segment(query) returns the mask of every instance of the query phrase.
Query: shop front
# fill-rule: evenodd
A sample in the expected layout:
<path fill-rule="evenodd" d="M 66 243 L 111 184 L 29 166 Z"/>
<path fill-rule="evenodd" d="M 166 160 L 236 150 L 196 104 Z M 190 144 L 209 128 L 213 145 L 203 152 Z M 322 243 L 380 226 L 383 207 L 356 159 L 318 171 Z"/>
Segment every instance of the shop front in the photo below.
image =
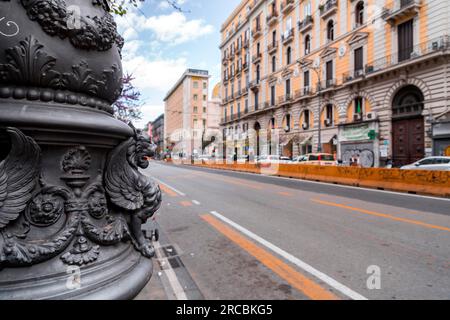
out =
<path fill-rule="evenodd" d="M 374 167 L 379 167 L 380 159 L 379 141 L 378 136 L 379 128 L 378 121 L 369 121 L 365 122 L 339 125 L 338 142 L 338 159 L 341 160 L 344 165 L 349 165 L 351 157 L 355 157 L 359 159 L 360 166 L 367 168 Z"/>

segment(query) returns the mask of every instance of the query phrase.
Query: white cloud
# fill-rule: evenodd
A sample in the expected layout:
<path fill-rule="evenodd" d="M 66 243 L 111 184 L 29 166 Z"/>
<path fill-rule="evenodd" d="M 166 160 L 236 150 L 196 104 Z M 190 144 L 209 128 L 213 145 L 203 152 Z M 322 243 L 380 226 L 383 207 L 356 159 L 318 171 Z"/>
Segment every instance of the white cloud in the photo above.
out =
<path fill-rule="evenodd" d="M 175 83 L 187 68 L 187 61 L 185 58 L 171 59 L 159 59 L 151 60 L 139 55 L 127 57 L 123 60 L 124 71 L 133 74 L 135 79 L 133 83 L 141 91 L 148 89 L 157 90 L 161 92 L 166 93 Z"/>
<path fill-rule="evenodd" d="M 210 34 L 215 31 L 212 25 L 206 24 L 204 20 L 198 19 L 188 20 L 184 14 L 180 12 L 173 12 L 166 15 L 152 16 L 148 18 L 134 11 L 130 11 L 126 16 L 116 18 L 116 21 L 123 37 L 128 40 L 137 38 L 138 34 L 147 31 L 152 31 L 155 39 L 170 45 L 176 45 L 195 40 L 203 36 Z"/>

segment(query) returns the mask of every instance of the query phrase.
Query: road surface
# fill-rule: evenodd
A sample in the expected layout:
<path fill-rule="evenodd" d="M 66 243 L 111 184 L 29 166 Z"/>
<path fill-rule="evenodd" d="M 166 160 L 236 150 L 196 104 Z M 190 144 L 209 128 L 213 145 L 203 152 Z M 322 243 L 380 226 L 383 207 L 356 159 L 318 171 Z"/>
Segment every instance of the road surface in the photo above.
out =
<path fill-rule="evenodd" d="M 333 185 L 289 179 L 152 162 L 145 173 L 155 178 L 163 190 L 163 205 L 156 217 L 163 239 L 157 243 L 159 261 L 162 265 L 165 286 L 172 289 L 170 298 L 179 299 L 335 299 L 450 299 L 450 200 Z"/>

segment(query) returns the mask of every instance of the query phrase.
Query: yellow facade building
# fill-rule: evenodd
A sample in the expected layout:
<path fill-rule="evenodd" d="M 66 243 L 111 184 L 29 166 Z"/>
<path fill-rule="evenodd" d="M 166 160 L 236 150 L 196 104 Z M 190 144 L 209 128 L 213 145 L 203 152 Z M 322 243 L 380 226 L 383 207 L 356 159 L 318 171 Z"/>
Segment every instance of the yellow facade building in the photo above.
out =
<path fill-rule="evenodd" d="M 165 121 L 164 132 L 164 148 L 165 152 L 171 153 L 173 157 L 189 158 L 192 156 L 197 156 L 202 155 L 207 145 L 207 141 L 219 131 L 220 97 L 220 85 L 216 85 L 213 91 L 217 95 L 213 99 L 209 99 L 209 72 L 205 70 L 189 69 L 188 68 L 167 94 L 164 99 L 165 105 L 164 117 Z"/>
<path fill-rule="evenodd" d="M 450 105 L 450 10 L 446 1 L 433 0 L 247 0 L 242 2 L 222 25 L 222 113 L 221 128 L 226 142 L 222 151 L 227 155 L 236 153 L 248 155 L 277 154 L 292 157 L 307 153 L 320 151 L 334 154 L 346 164 L 353 155 L 358 154 L 364 167 L 382 166 L 391 159 L 395 165 L 410 163 L 426 156 L 444 154 L 450 144 L 450 128 L 448 124 Z"/>

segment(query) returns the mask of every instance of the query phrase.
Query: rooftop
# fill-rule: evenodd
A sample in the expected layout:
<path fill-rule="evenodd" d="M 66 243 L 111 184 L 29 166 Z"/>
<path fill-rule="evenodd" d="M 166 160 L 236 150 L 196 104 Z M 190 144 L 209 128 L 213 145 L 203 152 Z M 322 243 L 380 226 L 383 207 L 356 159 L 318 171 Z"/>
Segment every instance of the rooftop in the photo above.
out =
<path fill-rule="evenodd" d="M 201 77 L 208 78 L 210 77 L 209 73 L 210 72 L 206 70 L 194 69 L 188 68 L 190 69 L 187 69 L 176 83 L 169 91 L 166 95 L 164 99 L 165 102 L 184 80 L 187 77 Z"/>

